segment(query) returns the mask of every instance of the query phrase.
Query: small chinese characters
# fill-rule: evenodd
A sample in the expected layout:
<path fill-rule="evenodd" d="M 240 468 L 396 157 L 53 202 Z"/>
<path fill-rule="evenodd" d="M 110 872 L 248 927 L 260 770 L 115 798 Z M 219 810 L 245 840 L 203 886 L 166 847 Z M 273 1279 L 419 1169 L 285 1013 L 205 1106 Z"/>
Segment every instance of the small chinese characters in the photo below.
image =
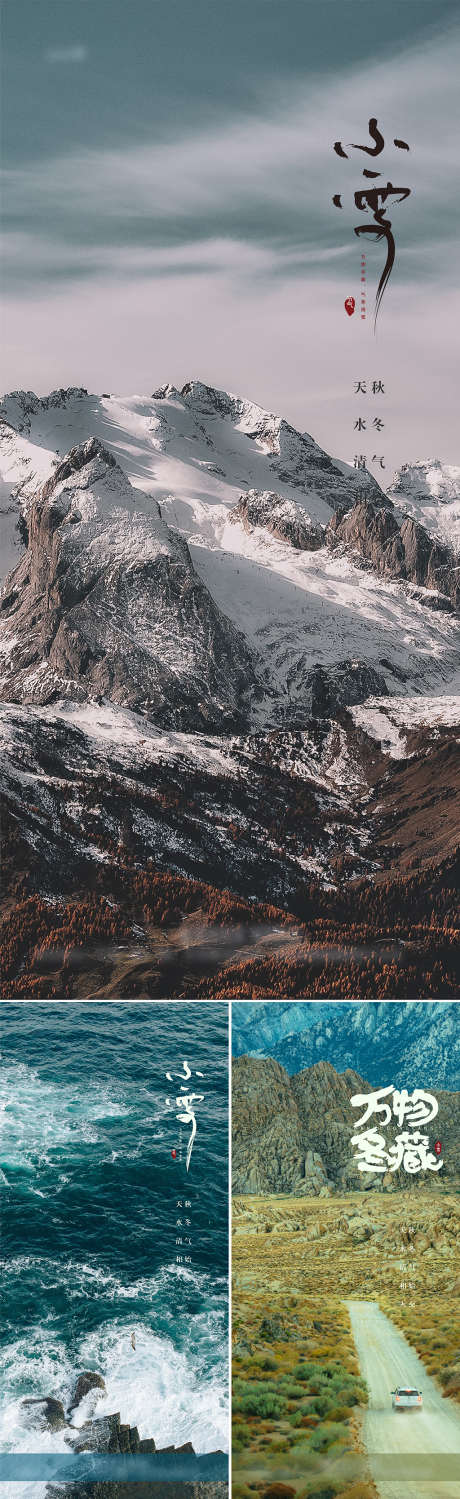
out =
<path fill-rule="evenodd" d="M 360 186 L 354 193 L 354 204 L 359 212 L 371 212 L 374 222 L 370 224 L 360 224 L 353 229 L 356 236 L 367 235 L 386 242 L 386 260 L 378 285 L 376 296 L 374 326 L 375 327 L 381 302 L 395 262 L 395 241 L 392 229 L 392 221 L 387 215 L 387 202 L 401 203 L 410 196 L 412 190 L 408 187 L 395 186 L 389 179 L 385 186 L 376 184 L 376 179 L 382 177 L 382 172 L 364 166 L 362 174 L 367 180 L 372 179 L 375 185 Z M 350 149 L 360 151 L 369 157 L 376 158 L 381 155 L 385 145 L 385 140 L 378 126 L 377 118 L 372 116 L 369 120 L 369 135 L 374 144 L 370 146 L 350 142 Z M 348 160 L 348 154 L 340 141 L 336 141 L 333 148 L 336 154 L 343 159 Z M 393 143 L 397 150 L 409 152 L 410 148 L 407 142 L 395 136 Z M 332 199 L 334 206 L 342 210 L 343 206 L 340 193 L 335 193 Z M 365 306 L 362 302 L 361 315 L 365 315 Z"/>
<path fill-rule="evenodd" d="M 433 1095 L 418 1088 L 410 1093 L 405 1089 L 399 1090 L 390 1085 L 385 1088 L 366 1094 L 356 1094 L 350 1100 L 352 1107 L 358 1108 L 365 1104 L 365 1110 L 355 1126 L 359 1132 L 352 1136 L 351 1144 L 357 1147 L 355 1157 L 360 1171 L 374 1173 L 394 1172 L 401 1168 L 410 1175 L 426 1170 L 439 1171 L 444 1162 L 429 1150 L 429 1136 L 422 1132 L 418 1126 L 424 1126 L 437 1116 L 439 1104 Z M 395 1119 L 400 1127 L 400 1132 L 388 1148 L 385 1136 L 379 1131 Z M 374 1124 L 364 1128 L 374 1117 L 380 1128 Z"/>
<path fill-rule="evenodd" d="M 189 1171 L 192 1152 L 197 1130 L 197 1124 L 194 1104 L 204 1101 L 204 1094 L 187 1091 L 187 1085 L 192 1076 L 192 1072 L 186 1060 L 182 1062 L 183 1072 L 174 1074 L 168 1071 L 165 1075 L 170 1083 L 175 1078 L 181 1080 L 179 1095 L 174 1099 L 167 1097 L 166 1102 L 167 1106 L 175 1106 L 182 1111 L 176 1114 L 177 1120 L 182 1124 L 189 1125 L 190 1129 L 186 1157 L 186 1170 Z M 203 1078 L 204 1074 L 198 1070 L 194 1073 L 196 1077 Z"/>
<path fill-rule="evenodd" d="M 353 421 L 353 430 L 360 434 L 364 432 L 380 435 L 384 430 L 386 424 L 380 412 L 369 415 L 367 409 L 365 415 L 359 413 Z M 380 378 L 369 381 L 365 378 L 354 381 L 354 394 L 372 398 L 385 395 L 385 384 Z M 369 462 L 377 465 L 381 469 L 386 469 L 385 455 L 374 453 L 369 460 L 366 453 L 355 453 L 354 458 L 354 467 L 360 469 L 366 469 Z"/>
<path fill-rule="evenodd" d="M 185 1265 L 191 1265 L 192 1261 L 192 1235 L 191 1200 L 186 1198 L 178 1198 L 176 1201 L 176 1208 L 177 1216 L 175 1222 L 176 1236 L 175 1241 L 176 1251 L 180 1249 L 181 1253 L 176 1253 L 176 1264 Z M 182 1250 L 188 1251 L 182 1254 Z"/>
<path fill-rule="evenodd" d="M 416 1305 L 413 1298 L 416 1287 L 414 1276 L 416 1272 L 416 1264 L 414 1259 L 408 1258 L 415 1255 L 415 1227 L 411 1224 L 401 1224 L 401 1258 L 398 1263 L 401 1276 L 399 1287 L 402 1294 L 400 1299 L 402 1307 L 408 1306 L 412 1308 Z M 406 1299 L 409 1292 L 409 1300 Z"/>

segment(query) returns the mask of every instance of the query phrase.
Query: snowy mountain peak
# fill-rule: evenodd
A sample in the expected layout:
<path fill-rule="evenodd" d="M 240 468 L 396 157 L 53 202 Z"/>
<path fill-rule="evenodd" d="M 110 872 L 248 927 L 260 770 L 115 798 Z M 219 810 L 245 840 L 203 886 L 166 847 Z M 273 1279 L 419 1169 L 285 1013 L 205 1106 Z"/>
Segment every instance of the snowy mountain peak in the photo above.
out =
<path fill-rule="evenodd" d="M 449 542 L 456 550 L 460 549 L 460 466 L 445 464 L 438 457 L 404 464 L 395 474 L 389 493 L 394 503 L 399 509 L 424 525 L 428 531 L 445 542 Z"/>
<path fill-rule="evenodd" d="M 185 540 L 164 523 L 156 499 L 134 489 L 109 450 L 95 436 L 71 449 L 38 493 L 29 510 L 29 536 L 27 552 L 8 580 L 1 604 L 3 623 L 0 646 L 3 663 L 0 694 L 6 700 L 47 704 L 61 698 L 108 700 L 153 716 L 165 726 L 199 728 L 240 722 L 247 691 L 255 685 L 251 653 L 235 628 L 222 615 L 194 569 Z"/>
<path fill-rule="evenodd" d="M 157 600 L 162 598 L 167 573 L 177 581 L 182 567 L 198 598 L 212 638 L 219 625 L 225 636 L 217 653 L 223 666 L 231 640 L 237 639 L 235 664 L 249 660 L 248 685 L 255 680 L 254 660 L 263 660 L 267 695 L 256 711 L 275 722 L 294 711 L 301 723 L 312 711 L 312 685 L 321 681 L 321 701 L 362 701 L 368 692 L 399 691 L 409 682 L 411 691 L 451 690 L 457 665 L 456 626 L 444 609 L 448 560 L 435 555 L 425 567 L 426 538 L 403 523 L 411 508 L 406 496 L 400 516 L 373 478 L 330 457 L 307 432 L 297 432 L 287 420 L 253 402 L 195 379 L 181 388 L 165 382 L 153 395 L 96 395 L 74 386 L 42 398 L 26 391 L 11 394 L 0 409 L 0 473 L 5 497 L 2 524 L 7 566 L 14 569 L 28 534 L 35 550 L 25 558 L 20 591 L 41 575 L 46 552 L 47 584 L 57 608 L 74 577 L 80 589 L 99 567 L 102 618 L 108 618 L 107 597 L 118 569 L 120 598 L 128 588 L 128 572 L 142 592 L 155 643 L 183 679 L 178 642 L 192 632 L 191 617 L 181 636 L 175 612 L 162 614 L 165 636 L 160 644 L 147 567 L 165 567 Z M 10 597 L 18 588 L 17 576 L 6 585 L 3 615 L 9 631 L 19 621 Z M 228 700 L 219 668 L 214 705 Z M 128 612 L 123 620 L 113 604 L 125 651 Z M 435 510 L 447 518 L 455 503 L 435 503 Z M 184 672 L 189 673 L 193 652 L 184 644 Z M 88 589 L 85 617 L 97 594 Z M 29 594 L 30 622 L 37 612 Z M 338 513 L 341 532 L 330 524 Z M 359 663 L 354 677 L 349 662 Z M 12 683 L 15 656 L 7 680 Z"/>
<path fill-rule="evenodd" d="M 412 495 L 418 498 L 429 496 L 436 499 L 442 503 L 460 497 L 460 466 L 443 464 L 439 457 L 403 464 L 394 477 L 392 488 L 392 494 Z"/>
<path fill-rule="evenodd" d="M 41 410 L 46 411 L 64 407 L 71 401 L 88 397 L 88 391 L 82 387 L 71 387 L 54 390 L 47 397 L 38 397 L 34 392 L 22 390 L 11 392 L 5 395 L 0 403 L 0 420 L 5 421 L 19 431 L 30 431 L 31 419 Z"/>
<path fill-rule="evenodd" d="M 56 467 L 53 474 L 43 487 L 42 498 L 46 499 L 54 492 L 59 485 L 81 471 L 94 461 L 99 460 L 99 470 L 102 471 L 104 467 L 118 468 L 120 475 L 122 471 L 118 467 L 116 460 L 108 449 L 94 436 L 83 443 L 76 445 Z M 127 479 L 123 476 L 125 484 Z"/>

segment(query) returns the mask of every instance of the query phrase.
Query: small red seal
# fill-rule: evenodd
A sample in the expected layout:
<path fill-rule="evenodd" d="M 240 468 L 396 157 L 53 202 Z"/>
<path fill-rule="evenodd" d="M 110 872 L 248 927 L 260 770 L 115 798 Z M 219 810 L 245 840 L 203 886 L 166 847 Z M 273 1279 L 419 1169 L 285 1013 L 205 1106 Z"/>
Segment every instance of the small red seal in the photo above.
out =
<path fill-rule="evenodd" d="M 355 298 L 351 296 L 346 298 L 344 305 L 346 311 L 349 316 L 352 316 L 355 310 Z"/>
<path fill-rule="evenodd" d="M 176 1159 L 177 1155 L 177 1153 L 175 1149 L 172 1149 L 171 1154 L 172 1158 L 175 1159 Z"/>
<path fill-rule="evenodd" d="M 442 1143 L 440 1140 L 436 1140 L 435 1144 L 434 1145 L 434 1150 L 436 1155 L 439 1156 L 441 1155 L 442 1147 Z"/>

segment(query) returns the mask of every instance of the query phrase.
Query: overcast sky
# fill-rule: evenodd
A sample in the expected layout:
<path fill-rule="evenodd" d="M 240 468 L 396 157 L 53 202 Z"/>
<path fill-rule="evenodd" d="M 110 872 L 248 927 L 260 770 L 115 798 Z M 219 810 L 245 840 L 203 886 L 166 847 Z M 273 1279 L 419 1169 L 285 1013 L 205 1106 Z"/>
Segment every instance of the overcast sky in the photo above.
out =
<path fill-rule="evenodd" d="M 458 185 L 460 20 L 457 0 L 255 0 L 56 0 L 3 0 L 4 307 L 2 389 L 28 388 L 42 394 L 59 385 L 82 384 L 93 390 L 149 393 L 161 382 L 198 378 L 247 396 L 307 429 L 329 451 L 351 461 L 362 451 L 383 484 L 400 462 L 433 456 L 460 463 L 456 433 L 457 337 L 460 316 L 456 251 Z M 354 224 L 366 221 L 352 203 L 365 164 L 412 194 L 391 210 L 397 257 L 374 336 L 373 303 L 386 245 L 353 235 Z M 386 146 L 378 161 L 350 149 L 348 161 L 334 154 L 333 141 L 368 143 L 368 118 L 376 115 Z M 346 316 L 343 299 L 360 293 L 360 254 L 364 242 L 367 259 L 367 319 Z M 378 406 L 354 395 L 354 381 L 381 378 L 386 388 Z M 376 413 L 386 422 L 379 436 L 353 431 L 358 414 L 369 422 Z M 341 213 L 331 201 L 340 190 L 344 207 Z M 394 147 L 394 137 L 408 142 L 409 152 Z M 386 474 L 371 457 L 384 455 Z"/>

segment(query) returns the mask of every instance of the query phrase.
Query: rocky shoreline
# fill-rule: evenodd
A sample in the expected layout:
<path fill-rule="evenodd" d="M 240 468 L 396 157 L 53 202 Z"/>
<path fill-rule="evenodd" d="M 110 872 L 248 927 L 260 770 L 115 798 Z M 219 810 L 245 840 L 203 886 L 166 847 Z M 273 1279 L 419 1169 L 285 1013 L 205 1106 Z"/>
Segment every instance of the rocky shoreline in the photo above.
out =
<path fill-rule="evenodd" d="M 65 1440 L 72 1452 L 76 1454 L 87 1452 L 103 1454 L 154 1454 L 158 1457 L 196 1455 L 192 1443 L 187 1442 L 178 1447 L 171 1445 L 162 1448 L 157 1446 L 154 1437 L 140 1438 L 137 1427 L 121 1422 L 119 1411 L 99 1417 L 92 1415 L 78 1427 L 73 1422 L 72 1417 L 85 1397 L 93 1391 L 94 1402 L 107 1391 L 103 1377 L 95 1371 L 87 1370 L 78 1375 L 69 1406 L 66 1410 L 62 1401 L 53 1395 L 23 1399 L 23 1406 L 36 1409 L 34 1414 L 41 1427 L 54 1432 L 66 1430 Z M 47 1486 L 45 1499 L 151 1499 L 160 1499 L 163 1492 L 166 1499 L 226 1499 L 229 1485 L 224 1481 L 182 1481 L 172 1477 L 171 1481 L 130 1481 L 106 1480 L 82 1483 L 78 1482 L 52 1483 Z M 220 1452 L 206 1455 L 210 1457 L 224 1457 Z"/>

